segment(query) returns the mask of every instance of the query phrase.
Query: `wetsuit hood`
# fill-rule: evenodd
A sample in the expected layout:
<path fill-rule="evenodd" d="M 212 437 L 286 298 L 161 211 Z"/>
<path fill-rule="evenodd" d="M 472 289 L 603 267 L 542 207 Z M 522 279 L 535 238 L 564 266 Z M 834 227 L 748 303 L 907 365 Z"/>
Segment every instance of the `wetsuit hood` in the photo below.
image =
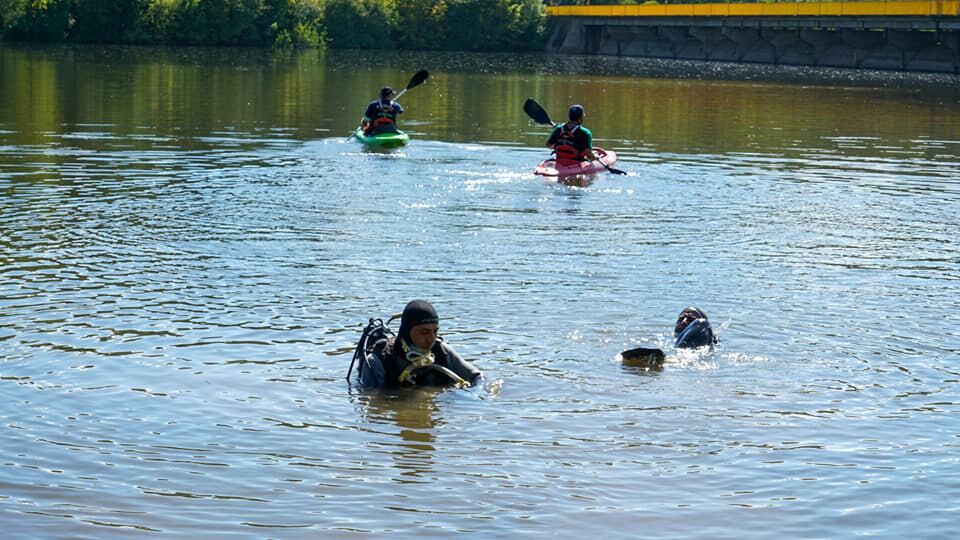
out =
<path fill-rule="evenodd" d="M 409 343 L 411 342 L 410 331 L 413 327 L 420 324 L 437 323 L 440 321 L 436 310 L 429 302 L 422 300 L 413 300 L 406 305 L 401 316 L 401 323 L 398 332 L 399 337 Z"/>

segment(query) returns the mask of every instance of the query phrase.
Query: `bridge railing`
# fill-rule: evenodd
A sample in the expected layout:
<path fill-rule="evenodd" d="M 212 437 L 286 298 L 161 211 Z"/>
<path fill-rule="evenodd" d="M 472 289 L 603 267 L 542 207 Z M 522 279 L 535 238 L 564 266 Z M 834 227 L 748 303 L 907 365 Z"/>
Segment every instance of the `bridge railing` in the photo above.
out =
<path fill-rule="evenodd" d="M 699 3 L 694 0 L 684 0 L 684 3 L 675 3 L 623 5 L 547 6 L 547 13 L 551 16 L 613 17 L 674 16 L 896 16 L 953 17 L 960 16 L 960 0 L 855 0 L 796 2 L 736 2 L 720 3 L 715 1 Z"/>

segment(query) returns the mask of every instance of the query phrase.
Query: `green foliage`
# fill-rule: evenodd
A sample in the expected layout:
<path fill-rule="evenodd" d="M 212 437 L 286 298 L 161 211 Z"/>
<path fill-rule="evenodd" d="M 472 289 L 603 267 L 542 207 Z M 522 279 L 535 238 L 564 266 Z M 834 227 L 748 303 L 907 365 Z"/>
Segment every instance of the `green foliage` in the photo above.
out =
<path fill-rule="evenodd" d="M 26 0 L 0 0 L 0 35 L 7 31 L 22 17 L 25 11 L 27 2 Z"/>
<path fill-rule="evenodd" d="M 266 0 L 262 19 L 268 28 L 267 38 L 275 47 L 286 48 L 317 47 L 323 45 L 323 36 L 322 27 L 323 11 L 320 4 L 320 0 Z"/>
<path fill-rule="evenodd" d="M 444 24 L 448 37 L 443 47 L 452 50 L 493 51 L 542 48 L 544 33 L 544 10 L 541 0 L 450 0 Z"/>
<path fill-rule="evenodd" d="M 444 48 L 455 50 L 477 51 L 484 50 L 495 50 L 505 41 L 504 37 L 507 32 L 511 17 L 509 0 L 450 0 L 446 13 L 445 24 L 449 38 L 442 44 Z"/>
<path fill-rule="evenodd" d="M 283 48 L 332 46 L 338 48 L 369 48 L 446 49 L 485 51 L 541 48 L 546 33 L 543 0 L 0 0 L 0 32 L 6 39 L 35 41 L 197 45 L 225 45 L 270 46 Z"/>
<path fill-rule="evenodd" d="M 394 45 L 393 35 L 396 22 L 396 15 L 392 5 L 379 0 L 330 0 L 325 7 L 325 24 L 328 43 L 335 48 L 391 49 Z"/>
<path fill-rule="evenodd" d="M 73 23 L 69 36 L 71 40 L 81 42 L 93 42 L 122 43 L 125 32 L 133 29 L 141 7 L 141 0 L 74 0 L 71 12 Z"/>
<path fill-rule="evenodd" d="M 175 18 L 177 4 L 177 0 L 147 0 L 141 6 L 139 16 L 132 27 L 126 34 L 126 42 L 137 44 L 160 44 L 169 43 Z"/>
<path fill-rule="evenodd" d="M 443 0 L 397 0 L 396 4 L 397 16 L 397 28 L 398 42 L 402 48 L 413 49 L 426 49 L 435 48 L 445 40 L 447 34 L 443 24 L 447 9 L 447 3 Z"/>
<path fill-rule="evenodd" d="M 546 21 L 544 5 L 541 0 L 519 0 L 511 3 L 512 19 L 508 30 L 509 47 L 517 49 L 542 50 L 547 36 L 546 29 Z"/>
<path fill-rule="evenodd" d="M 173 36 L 176 43 L 195 45 L 258 45 L 264 42 L 262 29 L 257 26 L 261 4 L 261 0 L 182 0 L 182 4 L 176 12 L 173 23 Z"/>
<path fill-rule="evenodd" d="M 9 4 L 5 4 L 3 11 L 5 36 L 16 40 L 43 41 L 57 42 L 65 39 L 68 33 L 70 25 L 70 0 L 14 0 Z"/>

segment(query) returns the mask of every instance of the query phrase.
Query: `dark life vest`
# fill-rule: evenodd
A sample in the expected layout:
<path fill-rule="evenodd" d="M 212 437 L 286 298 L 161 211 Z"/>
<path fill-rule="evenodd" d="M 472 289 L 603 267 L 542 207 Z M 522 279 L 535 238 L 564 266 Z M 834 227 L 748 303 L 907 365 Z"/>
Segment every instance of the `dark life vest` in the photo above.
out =
<path fill-rule="evenodd" d="M 576 160 L 582 160 L 585 149 L 582 150 L 578 147 L 576 134 L 582 125 L 577 124 L 570 128 L 565 124 L 560 127 L 560 132 L 554 145 L 554 149 L 557 159 Z"/>
<path fill-rule="evenodd" d="M 379 106 L 379 110 L 376 117 L 372 119 L 372 124 L 374 127 L 385 124 L 396 124 L 396 115 L 393 103 L 389 101 L 385 103 L 382 99 L 378 99 Z"/>

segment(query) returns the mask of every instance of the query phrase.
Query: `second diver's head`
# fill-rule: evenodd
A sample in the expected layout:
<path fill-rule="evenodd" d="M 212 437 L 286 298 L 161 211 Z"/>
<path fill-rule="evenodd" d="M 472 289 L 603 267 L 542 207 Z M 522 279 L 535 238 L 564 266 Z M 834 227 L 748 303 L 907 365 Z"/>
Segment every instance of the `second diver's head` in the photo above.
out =
<path fill-rule="evenodd" d="M 675 346 L 678 348 L 694 348 L 706 346 L 711 346 L 717 342 L 716 336 L 714 334 L 706 314 L 698 308 L 694 307 L 688 307 L 681 312 L 675 326 Z"/>
<path fill-rule="evenodd" d="M 580 104 L 576 104 L 571 106 L 568 112 L 568 117 L 570 121 L 578 122 L 581 121 L 585 114 L 584 108 Z"/>
<path fill-rule="evenodd" d="M 413 300 L 406 305 L 401 316 L 401 322 L 398 333 L 407 343 L 424 351 L 430 351 L 437 339 L 439 328 L 439 318 L 436 310 L 429 302 L 422 300 Z"/>
<path fill-rule="evenodd" d="M 708 319 L 707 315 L 697 307 L 691 306 L 684 309 L 679 315 L 675 325 L 674 334 L 675 336 L 680 334 L 692 321 L 699 319 Z"/>

